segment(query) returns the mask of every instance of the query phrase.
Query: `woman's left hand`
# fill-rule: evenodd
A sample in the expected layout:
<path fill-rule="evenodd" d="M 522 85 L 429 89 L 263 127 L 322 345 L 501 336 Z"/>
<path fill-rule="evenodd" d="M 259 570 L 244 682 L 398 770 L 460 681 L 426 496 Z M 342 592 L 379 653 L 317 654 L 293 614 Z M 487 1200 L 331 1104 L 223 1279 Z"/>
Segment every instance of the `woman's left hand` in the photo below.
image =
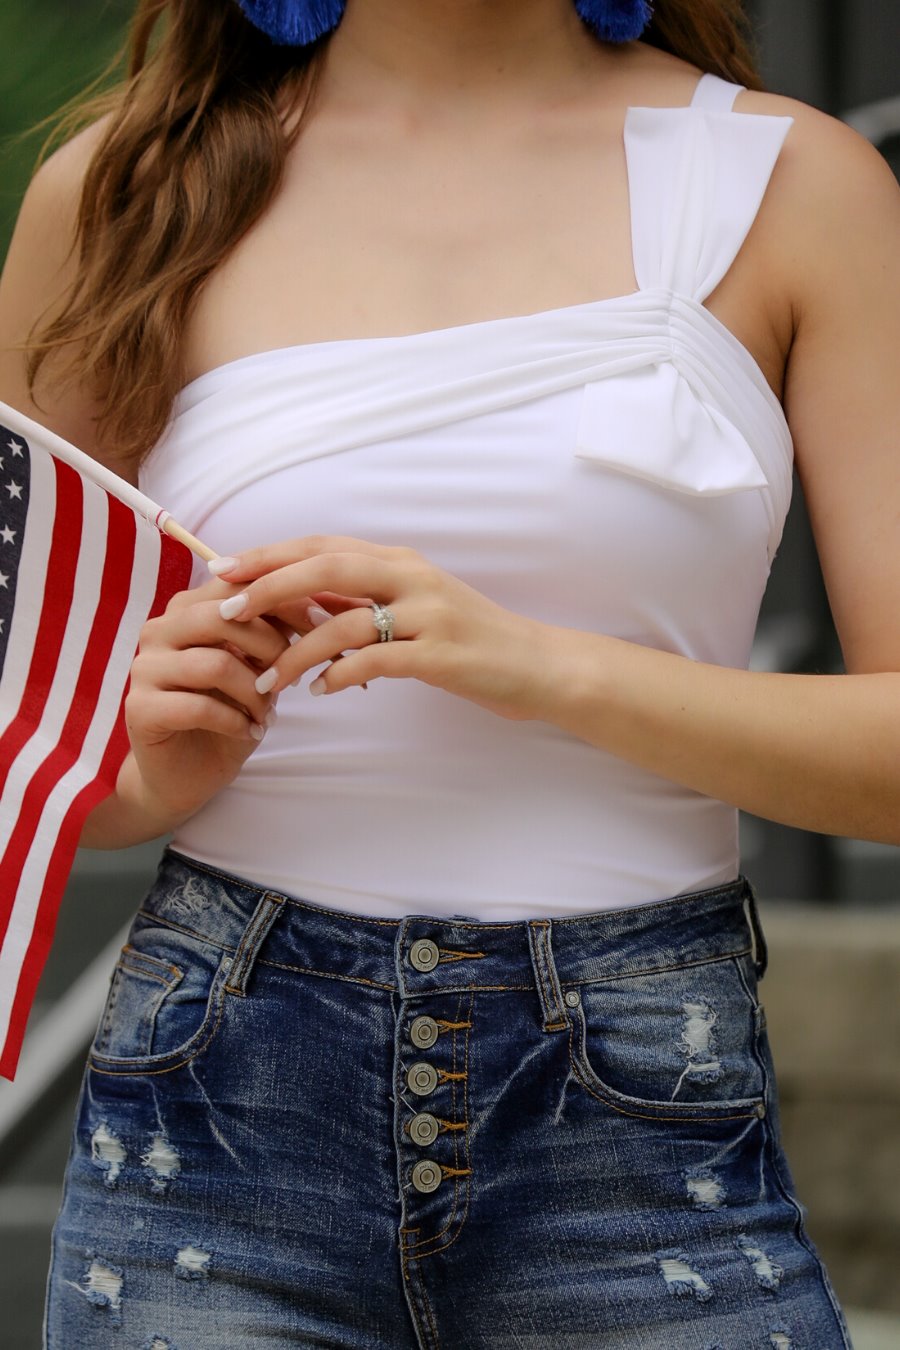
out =
<path fill-rule="evenodd" d="M 349 537 L 313 536 L 247 550 L 234 560 L 218 559 L 210 568 L 227 583 L 244 588 L 222 604 L 222 616 L 240 623 L 262 615 L 276 618 L 300 630 L 314 621 L 302 622 L 312 602 L 332 614 L 303 634 L 256 683 L 259 692 L 278 692 L 324 661 L 333 663 L 310 686 L 310 693 L 333 693 L 383 677 L 416 679 L 471 701 L 503 717 L 514 720 L 534 719 L 546 703 L 549 669 L 549 627 L 497 605 L 411 548 L 384 546 Z M 388 608 L 394 616 L 392 641 L 382 641 L 373 620 L 372 600 Z"/>

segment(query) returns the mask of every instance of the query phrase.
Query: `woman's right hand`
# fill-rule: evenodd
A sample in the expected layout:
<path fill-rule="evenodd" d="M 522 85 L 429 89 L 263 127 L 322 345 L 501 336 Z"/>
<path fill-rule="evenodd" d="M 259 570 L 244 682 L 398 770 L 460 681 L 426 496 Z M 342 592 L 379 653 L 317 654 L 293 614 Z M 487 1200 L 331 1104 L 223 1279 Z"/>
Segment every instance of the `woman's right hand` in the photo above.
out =
<path fill-rule="evenodd" d="M 163 615 L 148 621 L 142 629 L 125 706 L 125 717 L 133 758 L 129 780 L 140 801 L 133 803 L 152 820 L 171 828 L 190 816 L 235 777 L 274 716 L 272 696 L 257 693 L 254 680 L 290 645 L 284 633 L 263 618 L 241 626 L 240 632 L 219 614 L 219 603 L 240 589 L 217 579 L 173 596 Z"/>

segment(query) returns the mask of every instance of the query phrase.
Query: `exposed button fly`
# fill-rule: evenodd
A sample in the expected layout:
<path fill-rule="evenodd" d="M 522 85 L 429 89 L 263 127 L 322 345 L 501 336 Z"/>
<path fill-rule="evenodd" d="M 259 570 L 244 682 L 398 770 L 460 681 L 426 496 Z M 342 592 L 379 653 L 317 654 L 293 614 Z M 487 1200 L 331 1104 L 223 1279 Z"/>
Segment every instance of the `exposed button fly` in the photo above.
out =
<path fill-rule="evenodd" d="M 432 1092 L 438 1083 L 438 1074 L 434 1066 L 426 1062 L 415 1062 L 407 1072 L 407 1082 L 409 1087 L 416 1095 L 423 1096 Z"/>
<path fill-rule="evenodd" d="M 426 1146 L 432 1143 L 439 1133 L 439 1127 L 437 1119 L 429 1113 L 422 1112 L 417 1114 L 410 1120 L 408 1128 L 410 1136 L 415 1143 L 422 1146 Z"/>
<path fill-rule="evenodd" d="M 434 1019 L 426 1015 L 416 1016 L 410 1027 L 410 1038 L 413 1043 L 420 1048 L 430 1048 L 436 1041 L 439 1033 L 438 1026 Z"/>
<path fill-rule="evenodd" d="M 412 965 L 419 971 L 428 972 L 435 968 L 439 960 L 439 950 L 436 944 L 430 939 L 419 939 L 412 944 L 409 954 L 409 959 Z"/>
<path fill-rule="evenodd" d="M 417 1190 L 424 1193 L 433 1192 L 440 1184 L 442 1177 L 440 1165 L 430 1160 L 419 1160 L 412 1169 L 412 1183 Z"/>

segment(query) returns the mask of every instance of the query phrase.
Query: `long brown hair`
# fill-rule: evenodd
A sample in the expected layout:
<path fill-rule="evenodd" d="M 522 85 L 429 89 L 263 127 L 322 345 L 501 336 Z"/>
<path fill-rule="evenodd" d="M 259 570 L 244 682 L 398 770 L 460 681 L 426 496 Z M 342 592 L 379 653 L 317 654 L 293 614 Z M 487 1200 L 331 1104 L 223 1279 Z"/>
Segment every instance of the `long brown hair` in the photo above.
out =
<path fill-rule="evenodd" d="M 125 54 L 126 76 L 118 86 L 65 112 L 59 123 L 62 139 L 106 114 L 109 122 L 84 179 L 76 230 L 77 276 L 56 317 L 37 324 L 28 341 L 28 378 L 33 398 L 38 373 L 49 356 L 61 358 L 55 376 L 81 381 L 103 409 L 97 429 L 109 453 L 125 461 L 140 461 L 162 434 L 183 379 L 182 334 L 189 311 L 205 281 L 265 211 L 279 189 L 287 156 L 311 108 L 327 35 L 306 49 L 274 46 L 247 22 L 234 0 L 139 0 Z M 739 0 L 657 0 L 646 41 L 710 72 L 755 89 L 760 87 Z"/>

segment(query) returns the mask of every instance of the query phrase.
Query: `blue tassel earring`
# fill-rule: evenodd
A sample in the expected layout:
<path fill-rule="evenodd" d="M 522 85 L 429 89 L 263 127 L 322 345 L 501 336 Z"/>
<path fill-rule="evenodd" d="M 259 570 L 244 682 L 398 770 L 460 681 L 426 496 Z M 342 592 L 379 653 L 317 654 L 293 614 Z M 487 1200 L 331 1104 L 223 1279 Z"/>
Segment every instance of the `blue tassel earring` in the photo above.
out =
<path fill-rule="evenodd" d="M 250 22 L 278 45 L 306 46 L 338 26 L 344 12 L 345 0 L 238 0 L 239 5 Z M 641 36 L 651 20 L 652 8 L 648 0 L 574 0 L 579 17 L 605 42 L 622 43 L 634 40 Z"/>
<path fill-rule="evenodd" d="M 650 23 L 652 16 L 652 7 L 648 0 L 575 0 L 576 9 L 580 17 L 604 41 L 612 43 L 623 43 L 635 40 L 640 37 Z"/>
<path fill-rule="evenodd" d="M 301 46 L 311 43 L 324 34 L 337 27 L 344 13 L 345 0 L 238 0 L 240 7 L 250 22 L 278 45 Z"/>

